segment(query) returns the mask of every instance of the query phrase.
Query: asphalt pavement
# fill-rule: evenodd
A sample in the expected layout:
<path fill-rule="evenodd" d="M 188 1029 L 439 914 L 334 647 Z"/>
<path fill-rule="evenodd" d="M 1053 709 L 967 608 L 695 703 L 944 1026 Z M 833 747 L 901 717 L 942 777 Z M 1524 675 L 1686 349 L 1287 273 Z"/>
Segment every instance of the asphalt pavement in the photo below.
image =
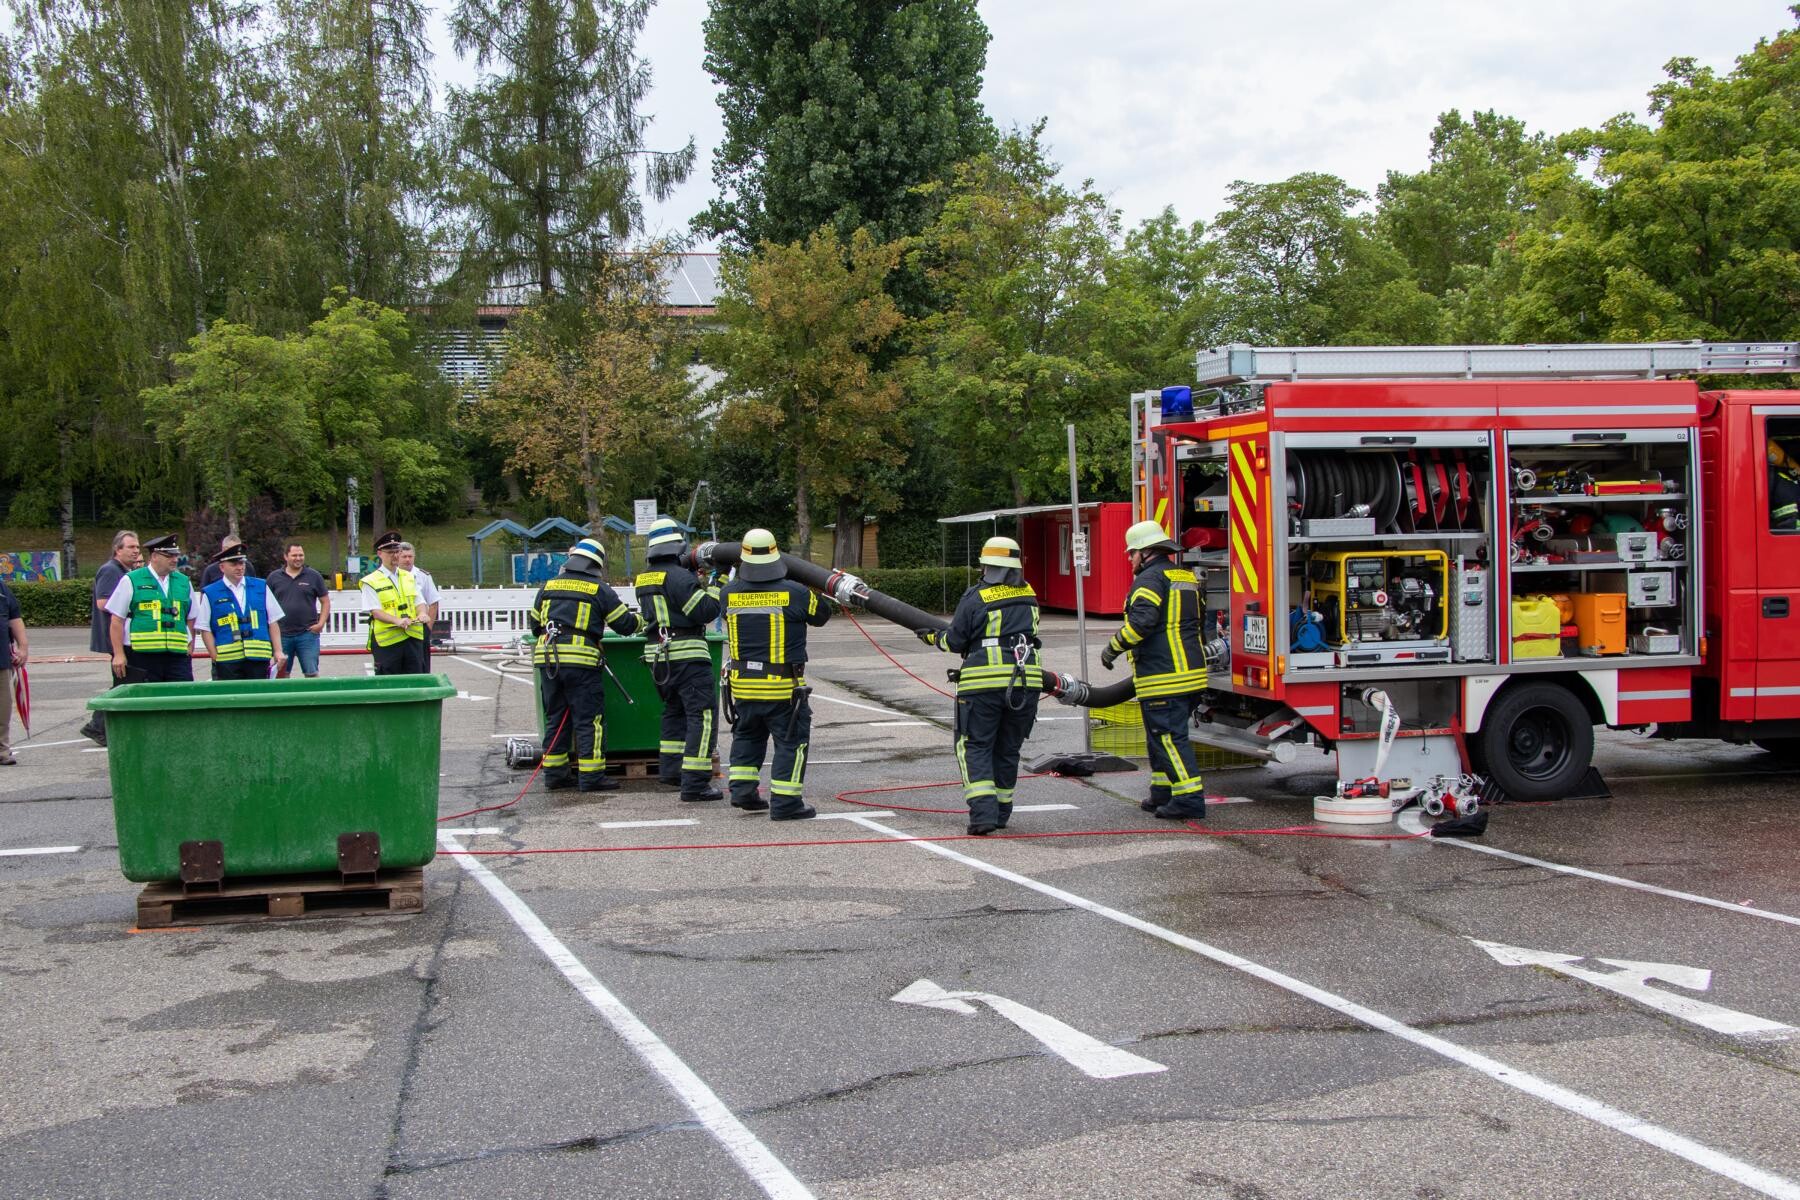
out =
<path fill-rule="evenodd" d="M 34 632 L 34 734 L 0 779 L 0 1196 L 11 1197 L 1009 1197 L 1800 1197 L 1800 817 L 1793 770 L 1756 749 L 1602 734 L 1598 762 L 1612 798 L 1496 808 L 1483 840 L 1356 840 L 1233 832 L 1311 826 L 1311 797 L 1333 778 L 1325 756 L 1211 773 L 1207 832 L 1172 827 L 1137 811 L 1147 773 L 1024 780 L 1009 838 L 967 839 L 956 787 L 880 791 L 955 780 L 947 700 L 901 672 L 843 619 L 813 634 L 814 733 L 806 789 L 825 820 L 782 824 L 645 783 L 599 797 L 527 789 L 515 805 L 446 822 L 421 913 L 135 930 L 136 891 L 119 873 L 106 755 L 75 733 L 105 673 L 72 630 Z M 441 813 L 513 801 L 529 776 L 505 765 L 506 737 L 535 734 L 530 678 L 475 650 L 434 662 L 460 691 L 443 706 Z M 868 631 L 923 680 L 942 687 L 946 659 L 878 621 Z M 1079 714 L 1047 702 L 1025 757 L 1080 747 Z M 186 745 L 196 794 L 234 787 L 231 747 Z M 1073 667 L 1074 621 L 1048 618 L 1049 660 Z M 295 746 L 289 803 L 303 803 L 309 763 Z M 327 656 L 328 675 L 362 674 L 365 657 Z"/>

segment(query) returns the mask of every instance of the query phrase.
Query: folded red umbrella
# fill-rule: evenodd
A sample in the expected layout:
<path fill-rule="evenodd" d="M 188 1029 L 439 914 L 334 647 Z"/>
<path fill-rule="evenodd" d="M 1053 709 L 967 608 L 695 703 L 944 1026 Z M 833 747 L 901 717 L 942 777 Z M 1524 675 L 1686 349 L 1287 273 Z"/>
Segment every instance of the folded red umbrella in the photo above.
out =
<path fill-rule="evenodd" d="M 28 672 L 24 665 L 16 665 L 13 670 L 13 680 L 14 702 L 20 722 L 29 739 L 30 733 L 30 692 Z"/>

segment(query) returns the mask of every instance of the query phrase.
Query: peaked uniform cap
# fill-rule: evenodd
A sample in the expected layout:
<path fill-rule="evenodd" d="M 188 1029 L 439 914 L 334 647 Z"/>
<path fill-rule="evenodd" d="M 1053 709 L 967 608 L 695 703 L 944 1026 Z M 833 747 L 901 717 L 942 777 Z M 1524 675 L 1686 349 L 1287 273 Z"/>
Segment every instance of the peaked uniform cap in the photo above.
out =
<path fill-rule="evenodd" d="M 1020 546 L 1014 539 L 1005 537 L 991 537 L 985 542 L 978 561 L 983 565 L 1007 568 L 1022 569 L 1022 554 Z"/>
<path fill-rule="evenodd" d="M 160 553 L 179 557 L 181 553 L 176 535 L 171 534 L 155 538 L 141 543 L 141 549 L 146 553 Z"/>
<path fill-rule="evenodd" d="M 224 547 L 209 558 L 209 564 L 219 564 L 232 561 L 248 561 L 248 555 L 244 546 L 240 543 Z"/>
<path fill-rule="evenodd" d="M 388 530 L 377 539 L 373 548 L 378 551 L 396 547 L 402 543 L 404 539 L 398 530 Z"/>

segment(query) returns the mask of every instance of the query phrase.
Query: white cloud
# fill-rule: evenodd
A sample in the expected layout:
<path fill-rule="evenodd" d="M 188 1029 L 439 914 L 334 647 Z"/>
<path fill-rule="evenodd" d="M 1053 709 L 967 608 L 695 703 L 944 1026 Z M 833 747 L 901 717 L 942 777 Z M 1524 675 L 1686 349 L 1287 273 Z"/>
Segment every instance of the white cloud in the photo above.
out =
<path fill-rule="evenodd" d="M 1549 133 L 1598 124 L 1621 112 L 1643 113 L 1647 93 L 1670 58 L 1688 55 L 1723 72 L 1756 43 L 1793 23 L 1784 0 L 1513 0 L 1511 4 L 1373 0 L 1358 4 L 1292 0 L 1226 5 L 1172 0 L 981 0 L 980 10 L 992 33 L 982 100 L 996 123 L 1025 125 L 1047 116 L 1046 140 L 1071 183 L 1090 177 L 1133 225 L 1172 204 L 1184 220 L 1212 219 L 1233 179 L 1269 182 L 1305 170 L 1330 172 L 1371 193 L 1389 170 L 1417 171 L 1425 165 L 1432 123 L 1446 109 L 1496 109 Z M 673 147 L 694 135 L 701 155 L 689 184 L 651 214 L 653 228 L 680 229 L 711 197 L 710 154 L 721 133 L 713 85 L 703 69 L 705 0 L 660 0 L 638 45 L 654 69 L 652 144 Z M 441 40 L 440 76 L 468 77 L 450 55 L 447 37 Z"/>

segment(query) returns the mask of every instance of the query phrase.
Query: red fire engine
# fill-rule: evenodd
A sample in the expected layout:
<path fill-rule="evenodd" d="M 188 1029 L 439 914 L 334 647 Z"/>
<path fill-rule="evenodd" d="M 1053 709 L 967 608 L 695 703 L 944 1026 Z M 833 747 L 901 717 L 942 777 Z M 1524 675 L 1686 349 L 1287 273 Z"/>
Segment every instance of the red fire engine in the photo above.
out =
<path fill-rule="evenodd" d="M 1589 771 L 1596 725 L 1800 751 L 1800 530 L 1772 505 L 1770 444 L 1790 444 L 1800 464 L 1800 391 L 1701 391 L 1691 376 L 1800 372 L 1800 344 L 1265 348 L 1234 345 L 1198 355 L 1198 386 L 1133 396 L 1134 509 L 1163 522 L 1207 580 L 1208 610 L 1229 651 L 1215 667 L 1196 739 L 1285 761 L 1306 742 L 1336 753 L 1340 781 L 1373 775 L 1383 715 L 1400 718 L 1384 776 L 1422 778 L 1474 769 L 1517 800 L 1565 797 Z"/>

